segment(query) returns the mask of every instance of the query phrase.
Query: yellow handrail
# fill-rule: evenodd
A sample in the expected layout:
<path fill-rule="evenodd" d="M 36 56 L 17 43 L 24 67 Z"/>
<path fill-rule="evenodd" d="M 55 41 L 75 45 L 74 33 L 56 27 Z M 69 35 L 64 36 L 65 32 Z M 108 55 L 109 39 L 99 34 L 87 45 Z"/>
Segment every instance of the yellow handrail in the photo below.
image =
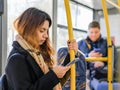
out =
<path fill-rule="evenodd" d="M 96 61 L 106 61 L 107 63 L 108 59 L 107 57 L 98 57 L 100 58 L 96 57 L 87 57 L 86 60 L 87 62 Z"/>
<path fill-rule="evenodd" d="M 118 5 L 120 8 L 120 0 L 118 0 Z"/>
<path fill-rule="evenodd" d="M 69 0 L 64 0 L 64 2 L 66 10 L 67 19 L 68 29 L 69 40 L 73 40 L 74 39 L 73 34 L 72 22 L 70 10 Z M 71 90 L 76 90 L 76 77 L 75 79 L 76 75 L 75 68 L 75 64 L 71 66 L 71 78 L 70 76 L 71 80 L 70 84 Z M 70 50 L 70 60 L 72 61 L 75 57 L 75 55 L 74 50 Z"/>
<path fill-rule="evenodd" d="M 108 49 L 108 90 L 113 90 L 112 81 L 112 46 L 110 34 L 110 29 L 109 25 L 108 14 L 106 4 L 106 0 L 102 0 L 102 4 L 103 12 L 105 20 L 107 33 L 107 37 Z"/>

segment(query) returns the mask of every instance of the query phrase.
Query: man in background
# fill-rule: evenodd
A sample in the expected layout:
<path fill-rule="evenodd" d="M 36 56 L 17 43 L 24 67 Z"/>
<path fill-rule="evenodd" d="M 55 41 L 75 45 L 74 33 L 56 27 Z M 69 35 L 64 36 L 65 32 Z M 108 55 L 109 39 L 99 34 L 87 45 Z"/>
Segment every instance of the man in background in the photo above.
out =
<path fill-rule="evenodd" d="M 82 51 L 86 56 L 87 57 L 106 57 L 107 55 L 107 42 L 102 36 L 100 32 L 100 26 L 98 22 L 97 21 L 93 21 L 89 24 L 88 29 L 88 33 L 87 38 L 82 40 L 78 42 L 78 49 Z M 95 61 L 93 62 L 88 62 L 87 65 L 87 70 L 88 68 L 90 72 L 89 73 L 89 77 L 88 77 L 90 80 L 90 86 L 92 90 L 97 90 L 97 85 L 99 84 L 99 80 L 106 78 L 107 78 L 107 72 L 102 72 L 104 71 L 103 68 L 108 64 L 105 62 L 99 61 Z"/>

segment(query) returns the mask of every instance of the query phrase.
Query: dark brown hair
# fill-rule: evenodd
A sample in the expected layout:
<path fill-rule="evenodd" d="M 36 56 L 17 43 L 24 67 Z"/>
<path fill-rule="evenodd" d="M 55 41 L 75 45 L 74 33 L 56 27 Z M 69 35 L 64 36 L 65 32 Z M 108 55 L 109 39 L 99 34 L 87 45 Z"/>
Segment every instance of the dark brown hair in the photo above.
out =
<path fill-rule="evenodd" d="M 95 21 L 93 21 L 88 25 L 88 29 L 93 28 L 99 28 L 100 30 L 100 26 L 99 22 Z"/>
<path fill-rule="evenodd" d="M 39 46 L 39 44 L 36 29 L 37 31 L 38 26 L 39 28 L 41 24 L 42 25 L 46 20 L 49 22 L 49 27 L 50 27 L 52 22 L 50 16 L 45 12 L 33 7 L 34 8 L 29 8 L 22 13 L 14 22 L 14 26 L 18 33 L 19 34 L 31 45 L 32 45 L 34 49 L 35 48 L 39 49 L 41 53 L 43 56 L 44 60 L 49 62 L 50 61 L 52 60 L 51 57 L 54 53 L 54 51 L 50 44 L 49 36 L 47 39 L 43 44 L 44 45 Z"/>

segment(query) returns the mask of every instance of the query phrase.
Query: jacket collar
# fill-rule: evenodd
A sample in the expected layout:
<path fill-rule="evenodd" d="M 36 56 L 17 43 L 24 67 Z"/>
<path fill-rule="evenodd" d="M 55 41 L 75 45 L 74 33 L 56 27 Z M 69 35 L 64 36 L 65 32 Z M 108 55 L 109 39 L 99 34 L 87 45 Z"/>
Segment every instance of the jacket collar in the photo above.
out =
<path fill-rule="evenodd" d="M 14 41 L 12 45 L 13 47 L 14 48 L 18 51 L 15 53 L 19 53 L 25 56 L 26 59 L 29 64 L 30 65 L 37 76 L 38 77 L 39 77 L 39 73 L 42 72 L 44 74 L 38 65 L 35 61 L 33 57 L 24 49 L 23 49 L 17 41 Z"/>
<path fill-rule="evenodd" d="M 18 51 L 18 52 L 26 55 L 28 52 L 20 46 L 20 45 L 17 41 L 13 41 L 13 44 L 12 45 L 14 49 Z"/>
<path fill-rule="evenodd" d="M 87 35 L 86 41 L 89 43 L 96 43 L 104 39 L 102 37 L 101 34 L 97 41 L 93 42 Z"/>

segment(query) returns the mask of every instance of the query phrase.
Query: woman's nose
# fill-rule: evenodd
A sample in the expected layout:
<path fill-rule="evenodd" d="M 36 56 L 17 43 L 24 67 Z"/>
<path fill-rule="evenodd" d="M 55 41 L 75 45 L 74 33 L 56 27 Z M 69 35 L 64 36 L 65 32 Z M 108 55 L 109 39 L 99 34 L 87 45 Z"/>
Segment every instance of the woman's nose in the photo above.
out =
<path fill-rule="evenodd" d="M 45 33 L 44 36 L 44 38 L 48 38 L 48 33 Z"/>

